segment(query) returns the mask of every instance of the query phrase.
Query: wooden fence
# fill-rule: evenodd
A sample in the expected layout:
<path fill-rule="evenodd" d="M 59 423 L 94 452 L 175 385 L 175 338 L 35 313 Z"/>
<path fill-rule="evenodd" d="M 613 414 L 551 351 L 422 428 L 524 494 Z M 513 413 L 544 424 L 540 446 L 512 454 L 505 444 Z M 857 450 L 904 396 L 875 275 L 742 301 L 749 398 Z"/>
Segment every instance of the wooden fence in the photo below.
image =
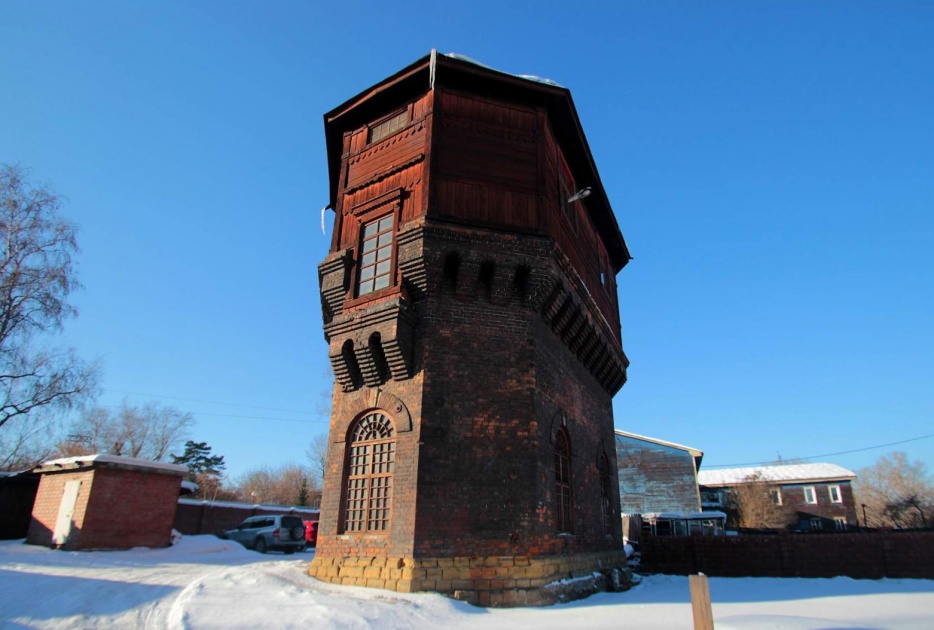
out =
<path fill-rule="evenodd" d="M 913 578 L 934 579 L 934 531 L 877 532 L 824 534 L 751 535 L 708 537 L 643 537 L 641 544 L 641 572 L 686 575 L 701 573 L 711 576 L 732 577 L 750 576 L 761 577 L 825 577 L 844 576 L 870 579 L 887 578 Z"/>

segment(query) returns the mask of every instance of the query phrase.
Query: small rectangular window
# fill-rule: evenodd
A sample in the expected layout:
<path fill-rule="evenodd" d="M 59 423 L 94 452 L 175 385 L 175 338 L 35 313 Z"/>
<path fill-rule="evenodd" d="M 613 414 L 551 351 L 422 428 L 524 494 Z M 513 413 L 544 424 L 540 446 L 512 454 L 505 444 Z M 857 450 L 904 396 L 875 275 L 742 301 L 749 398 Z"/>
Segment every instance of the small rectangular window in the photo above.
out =
<path fill-rule="evenodd" d="M 403 111 L 371 127 L 368 133 L 368 144 L 372 144 L 392 135 L 406 126 L 408 122 L 408 111 Z"/>
<path fill-rule="evenodd" d="M 806 504 L 818 504 L 816 492 L 814 487 L 804 487 L 804 496 Z"/>
<path fill-rule="evenodd" d="M 842 503 L 842 498 L 840 488 L 840 486 L 829 486 L 829 492 L 830 498 L 832 503 Z"/>
<path fill-rule="evenodd" d="M 847 523 L 845 517 L 834 517 L 835 524 L 837 531 L 847 531 Z"/>
<path fill-rule="evenodd" d="M 777 506 L 783 506 L 781 488 L 772 488 L 770 492 L 773 503 Z"/>
<path fill-rule="evenodd" d="M 823 523 L 821 518 L 817 517 L 814 517 L 809 520 L 809 527 L 811 531 L 821 531 L 823 528 Z"/>

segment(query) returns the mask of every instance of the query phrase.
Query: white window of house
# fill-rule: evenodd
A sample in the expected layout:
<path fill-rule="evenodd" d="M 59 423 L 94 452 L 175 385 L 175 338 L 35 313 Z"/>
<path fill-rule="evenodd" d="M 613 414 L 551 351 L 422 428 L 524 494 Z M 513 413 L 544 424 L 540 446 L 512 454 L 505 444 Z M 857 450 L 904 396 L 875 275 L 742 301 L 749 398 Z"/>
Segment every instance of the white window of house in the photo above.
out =
<path fill-rule="evenodd" d="M 832 503 L 842 503 L 842 498 L 840 486 L 829 486 L 829 492 L 830 498 Z"/>
<path fill-rule="evenodd" d="M 779 506 L 783 505 L 781 489 L 779 488 L 770 488 L 770 493 L 772 500 L 775 505 Z"/>
<path fill-rule="evenodd" d="M 834 517 L 835 524 L 837 531 L 847 531 L 847 522 L 845 517 Z"/>
<path fill-rule="evenodd" d="M 814 518 L 810 518 L 809 525 L 811 531 L 821 531 L 823 527 L 823 523 L 821 518 L 817 517 L 812 517 Z"/>
<path fill-rule="evenodd" d="M 818 504 L 816 492 L 814 487 L 803 487 L 805 502 L 808 504 Z"/>

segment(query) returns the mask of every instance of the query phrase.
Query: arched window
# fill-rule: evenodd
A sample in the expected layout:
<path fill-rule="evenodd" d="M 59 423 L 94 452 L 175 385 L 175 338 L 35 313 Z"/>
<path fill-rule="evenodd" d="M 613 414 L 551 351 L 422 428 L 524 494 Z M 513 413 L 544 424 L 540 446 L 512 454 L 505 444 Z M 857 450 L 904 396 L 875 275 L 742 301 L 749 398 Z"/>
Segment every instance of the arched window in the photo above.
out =
<path fill-rule="evenodd" d="M 565 428 L 561 427 L 558 431 L 555 442 L 555 466 L 556 496 L 557 500 L 555 513 L 557 530 L 560 533 L 569 533 L 573 531 L 572 525 L 571 488 L 571 454 L 569 437 Z"/>
<path fill-rule="evenodd" d="M 601 453 L 598 462 L 598 468 L 600 479 L 601 488 L 602 510 L 604 533 L 608 534 L 612 533 L 611 508 L 611 494 L 612 488 L 610 482 L 610 477 L 608 460 L 605 454 Z"/>
<path fill-rule="evenodd" d="M 391 420 L 381 412 L 376 411 L 367 414 L 358 420 L 351 429 L 347 460 L 343 528 L 345 532 L 363 532 L 384 531 L 389 530 L 395 448 L 395 436 Z"/>

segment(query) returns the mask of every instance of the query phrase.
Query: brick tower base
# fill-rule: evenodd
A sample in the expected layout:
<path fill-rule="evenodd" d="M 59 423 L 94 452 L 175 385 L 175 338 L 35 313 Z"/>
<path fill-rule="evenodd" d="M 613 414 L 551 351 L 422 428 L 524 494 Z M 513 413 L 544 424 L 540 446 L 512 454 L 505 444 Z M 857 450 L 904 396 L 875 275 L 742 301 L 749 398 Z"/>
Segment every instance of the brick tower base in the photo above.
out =
<path fill-rule="evenodd" d="M 353 557 L 317 557 L 312 561 L 309 572 L 312 577 L 334 584 L 372 587 L 405 592 L 432 591 L 480 606 L 540 606 L 586 597 L 597 592 L 627 590 L 631 584 L 631 573 L 628 569 L 625 551 L 620 551 L 537 557 L 533 558 L 517 556 L 433 558 Z"/>

